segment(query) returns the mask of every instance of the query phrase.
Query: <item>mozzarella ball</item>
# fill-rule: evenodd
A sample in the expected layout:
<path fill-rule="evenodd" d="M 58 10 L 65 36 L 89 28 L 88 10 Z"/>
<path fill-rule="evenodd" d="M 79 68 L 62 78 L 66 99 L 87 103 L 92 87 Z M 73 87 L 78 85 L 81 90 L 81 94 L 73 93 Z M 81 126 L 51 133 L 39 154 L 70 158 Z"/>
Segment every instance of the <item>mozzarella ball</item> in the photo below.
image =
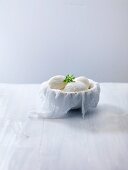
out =
<path fill-rule="evenodd" d="M 64 92 L 77 92 L 87 90 L 87 86 L 83 83 L 81 82 L 76 81 L 78 82 L 71 82 L 66 85 L 64 89 Z"/>
<path fill-rule="evenodd" d="M 48 84 L 49 82 L 49 87 L 52 89 L 56 89 L 60 90 L 64 88 L 66 85 L 65 81 L 64 83 L 65 76 L 60 75 L 56 75 L 58 76 L 55 76 L 49 79 Z"/>
<path fill-rule="evenodd" d="M 86 85 L 87 89 L 89 88 L 90 84 L 89 80 L 85 77 L 83 76 L 81 76 L 74 79 L 76 80 L 74 81 L 79 82 L 77 81 L 84 83 Z"/>

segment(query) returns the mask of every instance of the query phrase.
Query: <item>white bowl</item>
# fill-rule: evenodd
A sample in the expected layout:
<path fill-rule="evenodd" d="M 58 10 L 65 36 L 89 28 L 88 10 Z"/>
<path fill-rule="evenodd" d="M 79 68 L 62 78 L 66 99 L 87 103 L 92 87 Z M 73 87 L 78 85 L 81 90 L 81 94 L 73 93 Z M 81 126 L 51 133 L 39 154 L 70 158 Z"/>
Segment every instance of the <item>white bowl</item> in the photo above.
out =
<path fill-rule="evenodd" d="M 94 80 L 89 79 L 90 83 L 90 86 L 88 90 L 79 92 L 65 92 L 61 90 L 51 89 L 48 84 L 48 82 L 46 82 L 42 83 L 40 93 L 41 103 L 42 109 L 41 113 L 42 117 L 49 118 L 55 118 L 62 117 L 66 114 L 67 114 L 69 110 L 74 109 L 81 108 L 82 116 L 84 117 L 87 111 L 92 108 L 96 107 L 99 101 L 100 90 L 100 86 L 99 83 L 92 81 Z"/>

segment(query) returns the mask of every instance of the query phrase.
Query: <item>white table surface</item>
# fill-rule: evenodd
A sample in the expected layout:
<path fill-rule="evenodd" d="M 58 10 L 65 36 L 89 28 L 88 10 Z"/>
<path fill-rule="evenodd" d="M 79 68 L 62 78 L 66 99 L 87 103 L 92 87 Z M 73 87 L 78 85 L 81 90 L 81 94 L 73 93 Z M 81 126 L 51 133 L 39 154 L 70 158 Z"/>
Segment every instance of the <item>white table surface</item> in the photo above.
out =
<path fill-rule="evenodd" d="M 33 113 L 38 112 L 39 106 L 39 97 L 38 95 L 39 85 L 16 85 L 0 84 L 0 170 L 128 170 L 128 84 L 114 83 L 101 83 L 101 90 L 100 101 L 97 108 L 87 113 L 86 118 L 82 120 L 80 111 L 75 111 L 68 114 L 68 116 L 63 119 L 43 119 L 36 117 Z"/>

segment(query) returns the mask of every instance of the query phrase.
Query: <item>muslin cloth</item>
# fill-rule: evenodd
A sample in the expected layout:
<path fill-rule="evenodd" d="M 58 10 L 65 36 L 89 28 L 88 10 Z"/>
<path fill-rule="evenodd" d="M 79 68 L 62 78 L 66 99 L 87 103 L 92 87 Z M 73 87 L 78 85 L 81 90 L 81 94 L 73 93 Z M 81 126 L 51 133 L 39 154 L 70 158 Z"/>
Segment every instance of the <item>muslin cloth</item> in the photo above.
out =
<path fill-rule="evenodd" d="M 100 90 L 100 86 L 99 83 L 92 81 L 94 80 L 89 80 L 90 82 L 90 89 L 86 91 L 70 93 L 66 93 L 60 90 L 51 89 L 49 86 L 47 81 L 41 84 L 40 92 L 41 108 L 41 116 L 45 118 L 55 118 L 62 117 L 68 113 L 71 109 L 74 109 L 81 108 L 82 117 L 84 118 L 85 115 L 88 110 L 92 108 L 96 107 L 99 101 Z"/>

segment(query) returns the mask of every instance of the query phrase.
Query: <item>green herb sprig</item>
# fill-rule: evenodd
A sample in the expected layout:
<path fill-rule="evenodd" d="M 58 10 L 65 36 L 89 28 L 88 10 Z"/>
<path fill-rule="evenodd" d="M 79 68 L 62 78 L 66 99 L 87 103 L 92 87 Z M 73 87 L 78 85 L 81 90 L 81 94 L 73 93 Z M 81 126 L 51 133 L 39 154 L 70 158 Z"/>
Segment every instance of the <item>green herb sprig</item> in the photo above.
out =
<path fill-rule="evenodd" d="M 75 79 L 74 75 L 71 75 L 69 74 L 65 77 L 64 82 L 68 83 L 72 82 L 76 82 L 73 80 Z"/>

